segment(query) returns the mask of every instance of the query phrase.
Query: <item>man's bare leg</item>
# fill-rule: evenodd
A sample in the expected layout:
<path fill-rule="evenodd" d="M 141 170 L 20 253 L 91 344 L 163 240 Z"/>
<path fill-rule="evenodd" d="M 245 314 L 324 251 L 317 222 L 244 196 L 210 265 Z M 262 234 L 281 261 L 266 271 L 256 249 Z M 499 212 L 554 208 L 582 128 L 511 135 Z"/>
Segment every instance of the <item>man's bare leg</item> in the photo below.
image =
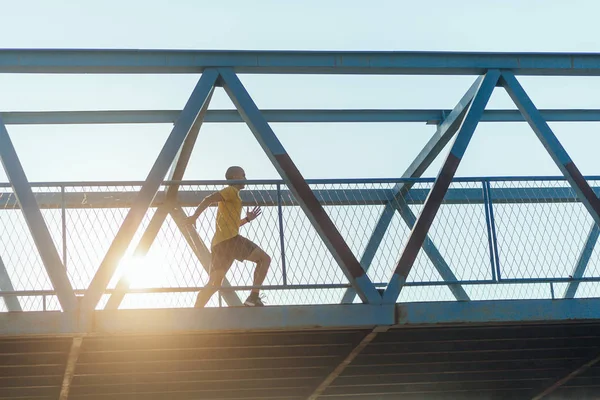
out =
<path fill-rule="evenodd" d="M 217 270 L 210 273 L 209 281 L 205 287 L 198 293 L 195 305 L 194 307 L 199 308 L 203 308 L 209 300 L 211 298 L 221 285 L 224 277 L 226 276 L 224 271 Z"/>
<path fill-rule="evenodd" d="M 256 263 L 256 265 L 254 273 L 253 286 L 261 286 L 265 279 L 270 266 L 271 261 L 271 257 L 260 248 L 255 248 L 252 252 L 248 257 L 249 261 Z M 259 297 L 260 288 L 253 288 L 251 293 L 247 300 L 245 301 L 245 305 L 252 306 L 263 306 L 262 302 Z"/>

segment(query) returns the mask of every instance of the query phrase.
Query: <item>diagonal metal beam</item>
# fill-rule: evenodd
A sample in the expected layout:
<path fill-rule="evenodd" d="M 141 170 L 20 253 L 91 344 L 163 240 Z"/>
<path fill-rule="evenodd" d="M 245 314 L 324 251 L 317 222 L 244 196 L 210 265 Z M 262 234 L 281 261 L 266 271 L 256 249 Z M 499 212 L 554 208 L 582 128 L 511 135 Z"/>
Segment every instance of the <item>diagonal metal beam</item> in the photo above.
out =
<path fill-rule="evenodd" d="M 600 229 L 595 222 L 590 229 L 585 243 L 577 262 L 571 277 L 577 279 L 583 277 L 597 241 L 600 234 Z M 563 296 L 563 298 L 574 298 L 580 282 L 570 282 L 567 287 Z"/>
<path fill-rule="evenodd" d="M 381 327 L 376 327 L 369 333 L 363 337 L 357 345 L 353 347 L 351 351 L 346 356 L 328 375 L 307 398 L 307 400 L 317 400 L 338 376 L 339 377 L 347 367 L 364 349 L 368 345 L 372 342 L 379 333 L 388 331 L 390 327 L 383 326 Z"/>
<path fill-rule="evenodd" d="M 600 201 L 587 182 L 547 123 L 544 119 L 512 72 L 508 71 L 503 71 L 500 80 L 500 82 L 525 118 L 554 161 L 594 220 L 596 224 L 600 225 Z"/>
<path fill-rule="evenodd" d="M 483 76 L 479 76 L 459 101 L 444 121 L 439 125 L 434 134 L 403 174 L 401 178 L 418 178 L 423 174 L 459 129 L 468 108 L 483 79 Z M 397 208 L 395 205 L 410 189 L 414 183 L 397 184 L 394 188 L 394 199 L 389 201 L 385 206 L 382 212 L 366 247 L 360 262 L 361 266 L 367 271 L 369 269 Z M 353 302 L 355 295 L 355 291 L 351 288 L 346 291 L 343 297 L 342 303 L 349 303 Z M 456 280 L 455 276 L 452 280 Z"/>
<path fill-rule="evenodd" d="M 144 258 L 148 252 L 159 232 L 169 212 L 167 208 L 163 205 L 156 210 L 141 238 L 133 254 L 133 258 L 140 259 Z M 125 269 L 122 276 L 119 280 L 115 288 L 115 292 L 110 296 L 104 309 L 118 309 L 130 286 L 130 283 L 126 275 L 127 271 Z"/>
<path fill-rule="evenodd" d="M 190 247 L 193 251 L 207 273 L 210 273 L 211 258 L 211 254 L 207 247 L 199 236 L 196 230 L 190 228 L 190 226 L 184 223 L 186 216 L 185 212 L 177 207 L 171 210 L 172 217 Z M 228 306 L 242 306 L 242 302 L 236 292 L 227 290 L 221 294 Z M 224 287 L 230 287 L 231 285 L 225 277 L 221 285 Z"/>
<path fill-rule="evenodd" d="M 112 277 L 120 260 L 126 251 L 151 203 L 190 131 L 197 120 L 204 105 L 209 98 L 218 77 L 218 71 L 214 69 L 207 69 L 203 73 L 186 104 L 179 118 L 173 128 L 138 195 L 134 204 L 131 208 L 126 217 L 85 294 L 83 301 L 83 310 L 89 310 L 95 308 Z"/>
<path fill-rule="evenodd" d="M 341 235 L 293 162 L 239 79 L 232 69 L 222 68 L 220 71 L 223 87 L 261 146 L 291 191 L 318 234 L 364 303 L 381 304 L 381 296 L 367 275 Z"/>
<path fill-rule="evenodd" d="M 81 352 L 81 348 L 83 340 L 83 336 L 77 336 L 73 338 L 68 357 L 62 384 L 61 389 L 59 396 L 59 400 L 67 400 L 68 398 L 71 385 L 73 379 L 78 358 Z"/>
<path fill-rule="evenodd" d="M 391 279 L 384 293 L 383 299 L 384 303 L 395 303 L 414 263 L 418 253 L 423 244 L 428 232 L 463 156 L 492 93 L 501 74 L 498 70 L 492 70 L 487 73 L 479 86 L 475 95 L 461 124 L 460 129 L 441 169 L 430 191 L 419 216 L 416 221 Z"/>
<path fill-rule="evenodd" d="M 157 209 L 143 235 L 133 255 L 134 258 L 144 258 L 147 254 L 158 234 L 171 208 L 175 205 L 180 184 L 173 184 L 168 186 L 165 197 L 166 197 L 165 203 Z M 178 181 L 182 180 L 204 119 L 214 91 L 214 87 L 210 92 L 196 120 L 184 142 L 171 170 L 168 176 L 168 181 Z M 129 281 L 124 273 L 116 285 L 116 290 L 110 297 L 104 309 L 117 309 L 121 303 L 130 285 Z"/>
<path fill-rule="evenodd" d="M 19 203 L 25 220 L 42 261 L 57 295 L 63 311 L 73 311 L 77 309 L 78 303 L 64 265 L 57 250 L 30 185 L 2 119 L 0 119 L 0 159 Z"/>
<path fill-rule="evenodd" d="M 444 281 L 450 282 L 458 280 L 432 240 L 426 235 L 422 247 L 423 250 Z M 405 201 L 400 201 L 396 206 L 401 216 L 407 225 L 412 229 L 417 221 L 417 218 Z M 469 301 L 470 299 L 463 287 L 459 284 L 448 284 L 448 287 L 458 301 Z"/>
<path fill-rule="evenodd" d="M 588 358 L 585 362 L 573 371 L 569 371 L 562 377 L 548 386 L 536 393 L 530 400 L 539 400 L 550 394 L 570 380 L 577 376 L 581 374 L 593 366 L 600 362 L 600 352 L 597 353 Z"/>
<path fill-rule="evenodd" d="M 2 259 L 0 256 L 0 295 L 2 294 L 1 291 L 6 291 L 11 292 L 15 290 Z M 10 311 L 23 311 L 17 296 L 4 296 L 4 301 L 9 312 Z"/>

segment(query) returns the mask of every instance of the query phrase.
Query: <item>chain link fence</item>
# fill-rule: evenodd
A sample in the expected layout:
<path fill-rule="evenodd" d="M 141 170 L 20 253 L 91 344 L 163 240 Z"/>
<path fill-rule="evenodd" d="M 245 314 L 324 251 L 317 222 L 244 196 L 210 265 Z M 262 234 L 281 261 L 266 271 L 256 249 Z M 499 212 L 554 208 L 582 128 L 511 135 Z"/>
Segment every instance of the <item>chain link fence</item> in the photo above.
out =
<path fill-rule="evenodd" d="M 460 288 L 470 300 L 596 297 L 600 295 L 600 258 L 594 221 L 567 182 L 556 178 L 455 179 L 448 190 L 410 273 L 398 301 L 454 301 Z M 121 280 L 130 287 L 119 306 L 125 308 L 192 307 L 199 290 L 208 282 L 211 244 L 216 228 L 217 206 L 211 206 L 198 218 L 195 229 L 183 220 L 208 195 L 225 188 L 226 182 L 179 182 L 176 204 L 168 203 L 166 193 L 172 183 L 165 183 L 155 198 L 98 306 L 103 308 Z M 262 216 L 240 228 L 240 233 L 261 247 L 271 258 L 271 266 L 262 288 L 267 297 L 267 305 L 334 304 L 343 301 L 357 301 L 343 272 L 294 195 L 282 181 L 247 182 L 240 194 L 244 209 L 262 206 Z M 391 276 L 433 184 L 433 179 L 407 180 L 334 180 L 309 182 L 310 187 L 351 250 L 378 288 L 384 289 Z M 33 190 L 66 273 L 78 296 L 83 296 L 141 188 L 141 182 L 33 185 Z M 13 311 L 60 310 L 60 306 L 16 197 L 7 184 L 0 188 L 0 224 L 4 228 L 0 236 L 0 291 L 4 295 L 0 309 Z M 242 301 L 253 286 L 254 263 L 235 260 L 226 275 L 226 286 L 207 303 L 209 307 L 227 306 L 224 293 L 235 293 Z M 163 222 L 146 254 L 139 255 L 135 250 L 153 218 Z M 598 181 L 591 179 L 589 184 L 598 192 Z"/>

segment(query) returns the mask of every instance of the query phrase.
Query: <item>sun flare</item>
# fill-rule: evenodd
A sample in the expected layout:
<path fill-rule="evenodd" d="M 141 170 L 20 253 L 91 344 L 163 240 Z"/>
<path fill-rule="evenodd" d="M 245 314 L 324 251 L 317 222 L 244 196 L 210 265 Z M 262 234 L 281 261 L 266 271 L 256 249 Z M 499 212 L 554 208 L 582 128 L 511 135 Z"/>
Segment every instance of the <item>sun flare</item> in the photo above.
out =
<path fill-rule="evenodd" d="M 164 273 L 161 267 L 161 258 L 156 256 L 152 257 L 148 256 L 140 257 L 127 256 L 123 258 L 120 264 L 124 270 L 124 276 L 126 280 L 132 288 L 150 288 L 159 287 L 163 277 Z"/>

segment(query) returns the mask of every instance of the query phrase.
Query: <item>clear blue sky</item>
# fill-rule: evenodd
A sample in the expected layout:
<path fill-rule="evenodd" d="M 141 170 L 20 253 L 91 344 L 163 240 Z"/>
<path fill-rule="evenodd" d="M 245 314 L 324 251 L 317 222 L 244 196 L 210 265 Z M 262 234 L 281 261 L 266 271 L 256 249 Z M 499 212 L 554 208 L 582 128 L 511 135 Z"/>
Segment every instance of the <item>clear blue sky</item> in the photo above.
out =
<path fill-rule="evenodd" d="M 0 48 L 91 48 L 392 50 L 533 51 L 599 51 L 597 16 L 600 6 L 596 1 L 512 0 L 500 2 L 464 1 L 458 2 L 434 1 L 218 1 L 54 1 L 7 2 L 2 6 L 3 22 L 0 26 Z M 169 125 L 118 125 L 110 126 L 8 126 L 30 181 L 87 180 L 121 180 L 144 179 L 170 129 Z M 272 126 L 306 177 L 391 177 L 400 175 L 435 129 L 423 124 L 282 124 Z M 471 77 L 417 77 L 245 76 L 241 77 L 260 108 L 451 108 L 475 78 Z M 99 76 L 0 75 L 0 111 L 50 110 L 167 109 L 182 108 L 198 76 L 191 75 Z M 526 124 L 487 124 L 480 125 L 461 165 L 459 175 L 515 175 L 554 174 L 558 171 Z M 277 175 L 245 125 L 205 125 L 186 176 L 189 180 L 222 178 L 222 171 L 230 164 L 245 165 L 249 178 L 271 178 Z M 521 78 L 538 108 L 600 108 L 599 78 Z M 597 123 L 568 124 L 551 125 L 584 174 L 600 174 L 594 155 L 600 143 Z M 488 107 L 495 108 L 514 107 L 500 88 Z M 232 107 L 225 95 L 220 93 L 213 99 L 213 108 Z M 428 170 L 428 175 L 436 175 L 440 162 Z M 2 170 L 0 180 L 6 180 Z"/>

